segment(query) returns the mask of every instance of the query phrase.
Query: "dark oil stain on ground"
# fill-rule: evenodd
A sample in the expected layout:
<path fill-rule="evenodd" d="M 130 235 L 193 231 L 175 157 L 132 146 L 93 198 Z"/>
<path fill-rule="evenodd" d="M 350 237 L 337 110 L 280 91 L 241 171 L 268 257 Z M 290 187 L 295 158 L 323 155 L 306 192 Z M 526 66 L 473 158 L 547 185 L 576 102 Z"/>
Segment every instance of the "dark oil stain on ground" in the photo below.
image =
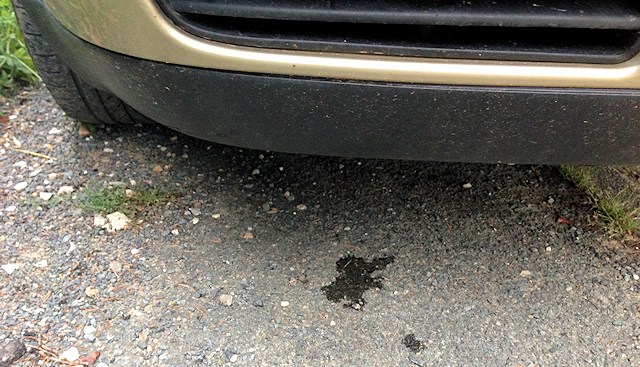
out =
<path fill-rule="evenodd" d="M 406 335 L 403 341 L 405 346 L 413 352 L 418 353 L 422 351 L 424 347 L 423 343 L 420 340 L 416 339 L 415 335 L 413 334 L 409 334 L 407 335 Z"/>
<path fill-rule="evenodd" d="M 362 258 L 358 258 L 354 256 L 346 256 L 336 262 L 336 268 L 339 274 L 336 279 L 330 285 L 322 287 L 322 291 L 324 291 L 328 300 L 337 303 L 343 303 L 344 307 L 360 310 L 366 303 L 363 298 L 364 291 L 374 288 L 381 289 L 383 288 L 381 277 L 372 277 L 371 274 L 376 271 L 382 270 L 388 265 L 394 262 L 394 257 L 392 256 L 381 258 L 376 258 L 369 262 Z"/>

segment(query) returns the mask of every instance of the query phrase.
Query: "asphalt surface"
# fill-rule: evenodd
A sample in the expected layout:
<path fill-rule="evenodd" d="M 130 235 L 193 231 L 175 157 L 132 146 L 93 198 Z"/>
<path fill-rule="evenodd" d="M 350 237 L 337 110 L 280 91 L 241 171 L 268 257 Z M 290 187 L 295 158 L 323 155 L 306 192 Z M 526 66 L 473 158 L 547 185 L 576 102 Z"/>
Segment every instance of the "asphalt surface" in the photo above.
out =
<path fill-rule="evenodd" d="M 133 366 L 636 366 L 640 365 L 638 262 L 617 248 L 616 242 L 590 223 L 591 211 L 586 197 L 552 167 L 391 161 L 299 156 L 221 146 L 197 140 L 157 126 L 97 130 L 88 138 L 78 136 L 78 124 L 64 117 L 45 90 L 37 89 L 2 107 L 12 117 L 5 127 L 1 152 L 0 265 L 19 264 L 11 274 L 0 270 L 0 346 L 17 339 L 27 345 L 27 352 L 15 365 L 74 365 L 60 361 L 60 354 L 76 347 L 81 357 L 101 352 L 94 366 Z M 155 188 L 168 194 L 168 200 L 130 215 L 132 222 L 122 231 L 110 232 L 94 225 L 95 214 L 81 205 L 87 187 L 122 187 L 139 192 Z"/>

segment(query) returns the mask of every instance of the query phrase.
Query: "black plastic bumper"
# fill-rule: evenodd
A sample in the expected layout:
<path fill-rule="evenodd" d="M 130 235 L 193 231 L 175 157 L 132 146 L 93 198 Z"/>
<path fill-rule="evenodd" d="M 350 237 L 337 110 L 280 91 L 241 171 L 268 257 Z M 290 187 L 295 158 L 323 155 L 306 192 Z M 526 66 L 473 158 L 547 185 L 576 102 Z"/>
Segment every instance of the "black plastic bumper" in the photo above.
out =
<path fill-rule="evenodd" d="M 473 87 L 397 84 L 294 78 L 271 75 L 255 75 L 179 66 L 134 58 L 108 51 L 81 40 L 63 28 L 40 1 L 29 1 L 30 14 L 74 71 L 96 87 L 109 90 L 141 113 L 160 123 L 187 134 L 219 143 L 261 149 L 311 154 L 445 161 L 598 164 L 631 164 L 640 162 L 640 95 L 639 91 Z"/>

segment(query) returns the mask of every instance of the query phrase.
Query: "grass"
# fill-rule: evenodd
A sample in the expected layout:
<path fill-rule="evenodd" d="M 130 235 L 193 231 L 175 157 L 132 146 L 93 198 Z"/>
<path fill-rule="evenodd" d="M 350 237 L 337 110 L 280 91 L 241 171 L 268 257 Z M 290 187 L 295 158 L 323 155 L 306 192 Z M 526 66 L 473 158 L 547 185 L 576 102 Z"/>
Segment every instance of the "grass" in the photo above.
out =
<path fill-rule="evenodd" d="M 613 192 L 605 188 L 601 188 L 597 183 L 594 177 L 596 171 L 595 167 L 562 166 L 560 169 L 563 175 L 587 193 L 597 213 L 598 222 L 612 234 L 621 235 L 635 234 L 640 228 L 640 218 L 638 218 L 638 210 L 635 199 L 631 191 L 624 190 L 617 192 Z"/>
<path fill-rule="evenodd" d="M 0 83 L 3 95 L 13 90 L 18 86 L 22 84 L 35 84 L 40 80 L 32 60 L 28 52 L 20 30 L 17 24 L 15 16 L 10 0 L 0 0 Z"/>
<path fill-rule="evenodd" d="M 81 199 L 81 204 L 84 209 L 91 211 L 95 213 L 107 214 L 118 211 L 123 213 L 128 216 L 134 215 L 140 212 L 146 211 L 153 207 L 167 202 L 171 200 L 174 196 L 155 188 L 139 190 L 127 190 L 121 187 L 107 188 L 87 188 L 83 189 L 83 195 Z"/>

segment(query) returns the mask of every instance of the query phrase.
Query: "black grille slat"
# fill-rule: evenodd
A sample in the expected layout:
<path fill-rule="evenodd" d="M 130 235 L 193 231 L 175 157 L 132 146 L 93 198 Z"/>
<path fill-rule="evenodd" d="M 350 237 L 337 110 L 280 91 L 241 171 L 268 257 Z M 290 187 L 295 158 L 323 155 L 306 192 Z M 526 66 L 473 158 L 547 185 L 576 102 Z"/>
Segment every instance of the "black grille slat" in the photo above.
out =
<path fill-rule="evenodd" d="M 345 1 L 275 0 L 158 0 L 160 5 L 175 23 L 190 32 L 202 37 L 228 43 L 258 47 L 321 51 L 413 56 L 507 60 L 604 63 L 617 63 L 629 59 L 640 50 L 640 7 L 632 0 L 597 0 L 575 1 L 549 0 L 528 1 L 508 0 L 436 0 L 432 1 L 400 0 Z"/>
<path fill-rule="evenodd" d="M 169 0 L 175 11 L 185 14 L 221 16 L 226 17 L 283 20 L 294 21 L 372 23 L 379 24 L 409 24 L 463 26 L 541 27 L 579 28 L 594 29 L 640 29 L 640 12 L 627 1 L 563 1 L 551 0 L 529 1 L 504 0 L 444 1 L 380 1 L 324 1 L 216 0 Z"/>

